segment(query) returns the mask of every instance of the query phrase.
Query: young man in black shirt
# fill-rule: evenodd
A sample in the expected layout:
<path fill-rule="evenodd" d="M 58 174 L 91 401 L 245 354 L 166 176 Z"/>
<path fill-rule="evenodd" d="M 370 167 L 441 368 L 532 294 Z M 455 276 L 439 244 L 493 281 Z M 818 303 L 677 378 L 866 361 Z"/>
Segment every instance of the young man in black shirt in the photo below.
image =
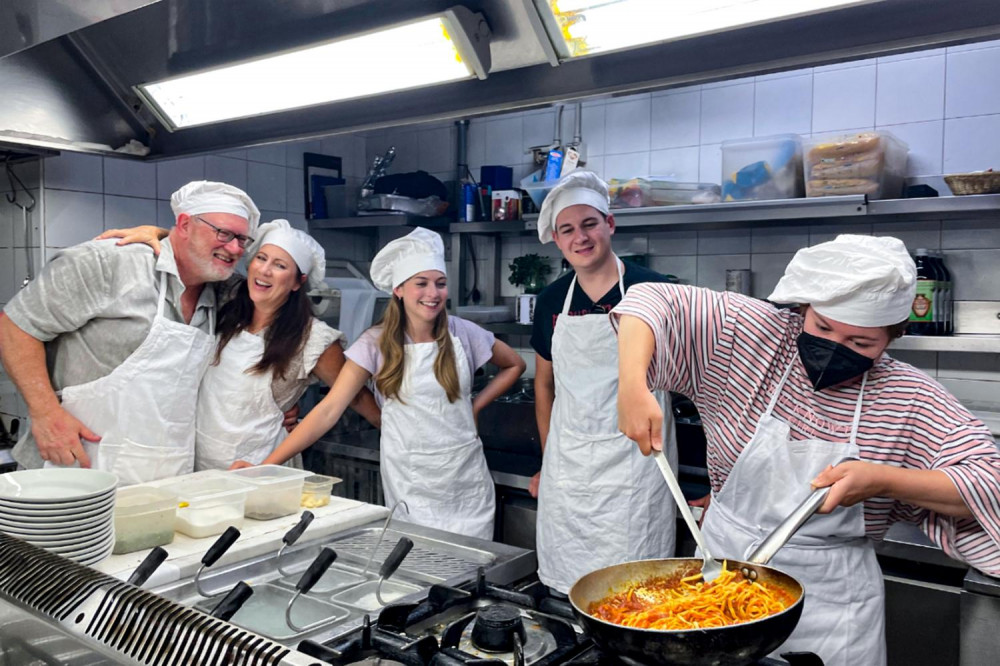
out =
<path fill-rule="evenodd" d="M 553 239 L 574 271 L 543 290 L 536 303 L 531 343 L 536 352 L 535 414 L 543 448 L 543 470 L 532 480 L 531 493 L 539 498 L 536 537 L 540 580 L 554 590 L 565 593 L 577 578 L 595 569 L 628 560 L 670 557 L 674 554 L 674 503 L 655 463 L 635 456 L 633 443 L 620 433 L 617 422 L 617 340 L 607 315 L 633 283 L 668 280 L 664 275 L 621 261 L 611 249 L 615 220 L 609 210 L 607 185 L 591 172 L 579 171 L 567 175 L 548 195 L 539 214 L 538 231 L 542 244 Z M 665 419 L 664 451 L 676 469 L 676 448 L 672 421 Z"/>

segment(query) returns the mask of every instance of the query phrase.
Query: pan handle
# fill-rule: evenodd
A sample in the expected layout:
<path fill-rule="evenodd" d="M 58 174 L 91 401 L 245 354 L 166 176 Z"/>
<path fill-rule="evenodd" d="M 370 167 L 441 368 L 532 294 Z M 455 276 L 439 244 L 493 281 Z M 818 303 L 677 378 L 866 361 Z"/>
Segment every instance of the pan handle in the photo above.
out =
<path fill-rule="evenodd" d="M 766 565 L 780 548 L 784 546 L 797 531 L 822 505 L 830 490 L 831 486 L 816 489 L 788 515 L 749 556 L 747 561 L 755 564 Z M 857 458 L 848 457 L 837 461 L 837 465 L 847 461 L 857 460 Z"/>

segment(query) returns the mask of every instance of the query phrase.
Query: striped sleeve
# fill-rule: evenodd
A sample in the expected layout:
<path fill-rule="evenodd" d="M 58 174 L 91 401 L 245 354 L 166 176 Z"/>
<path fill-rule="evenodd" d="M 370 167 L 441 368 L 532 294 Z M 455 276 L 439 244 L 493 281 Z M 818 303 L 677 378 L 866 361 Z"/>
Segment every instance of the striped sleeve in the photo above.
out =
<path fill-rule="evenodd" d="M 946 437 L 939 450 L 933 468 L 946 473 L 955 485 L 960 495 L 973 514 L 974 519 L 960 519 L 927 512 L 922 521 L 922 529 L 951 557 L 962 560 L 989 575 L 1000 575 L 1000 456 L 995 443 L 984 426 L 971 424 L 955 429 Z"/>
<path fill-rule="evenodd" d="M 654 334 L 655 350 L 647 375 L 647 382 L 651 388 L 678 392 L 693 398 L 697 395 L 704 377 L 704 367 L 714 354 L 726 317 L 727 300 L 724 294 L 703 288 L 665 283 L 642 283 L 632 287 L 611 314 L 611 320 L 617 331 L 618 320 L 623 315 L 635 316 L 647 324 Z"/>

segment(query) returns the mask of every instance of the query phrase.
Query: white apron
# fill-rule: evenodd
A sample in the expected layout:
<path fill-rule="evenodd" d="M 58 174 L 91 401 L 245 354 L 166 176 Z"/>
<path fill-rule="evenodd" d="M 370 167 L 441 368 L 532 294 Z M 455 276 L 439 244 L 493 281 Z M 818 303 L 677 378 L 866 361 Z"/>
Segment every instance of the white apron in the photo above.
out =
<path fill-rule="evenodd" d="M 459 399 L 452 404 L 435 376 L 433 367 L 438 351 L 437 342 L 409 343 L 404 346 L 405 368 L 399 399 L 387 399 L 382 408 L 380 450 L 381 474 L 386 505 L 391 506 L 404 499 L 409 509 L 407 518 L 414 523 L 492 541 L 495 506 L 495 490 L 474 421 L 471 399 L 471 373 L 463 345 L 457 337 L 451 336 L 461 390 Z"/>
<path fill-rule="evenodd" d="M 555 397 L 540 479 L 536 536 L 539 578 L 545 585 L 565 594 L 577 579 L 594 570 L 627 561 L 675 556 L 675 505 L 656 463 L 642 455 L 637 445 L 619 432 L 617 413 L 618 367 L 618 341 L 607 314 L 567 316 L 576 282 L 574 276 L 552 339 L 552 358 L 555 383 Z M 669 396 L 658 394 L 664 417 L 663 450 L 676 474 L 678 457 Z M 621 264 L 618 260 L 619 288 L 624 296 Z"/>
<path fill-rule="evenodd" d="M 228 469 L 235 460 L 245 460 L 255 465 L 260 463 L 284 440 L 283 413 L 274 400 L 271 385 L 272 373 L 250 373 L 246 371 L 261 360 L 265 345 L 263 337 L 242 331 L 231 339 L 223 350 L 218 365 L 209 365 L 202 380 L 197 406 L 195 464 L 196 471 L 208 469 Z"/>
<path fill-rule="evenodd" d="M 214 308 L 209 314 L 210 334 L 192 326 L 164 317 L 167 289 L 167 272 L 161 272 L 158 306 L 149 334 L 134 352 L 107 376 L 79 385 L 64 388 L 61 393 L 62 406 L 102 438 L 99 443 L 83 443 L 93 468 L 114 472 L 123 486 L 189 473 L 194 468 L 195 416 L 198 387 L 214 350 Z"/>
<path fill-rule="evenodd" d="M 769 564 L 797 578 L 805 588 L 803 614 L 793 634 L 776 652 L 811 651 L 820 656 L 826 666 L 876 666 L 886 663 L 884 631 L 884 585 L 871 541 L 865 537 L 863 502 L 851 507 L 839 507 L 829 514 L 813 516 L 772 559 Z M 809 482 L 826 467 L 846 457 L 860 457 L 856 439 L 867 372 L 864 376 L 857 401 L 849 444 L 817 439 L 792 441 L 788 424 L 771 415 L 778 398 L 797 358 L 793 358 L 777 387 L 751 441 L 745 447 L 719 493 L 713 497 L 703 525 L 704 536 L 714 555 L 745 559 L 782 520 L 811 492 Z"/>

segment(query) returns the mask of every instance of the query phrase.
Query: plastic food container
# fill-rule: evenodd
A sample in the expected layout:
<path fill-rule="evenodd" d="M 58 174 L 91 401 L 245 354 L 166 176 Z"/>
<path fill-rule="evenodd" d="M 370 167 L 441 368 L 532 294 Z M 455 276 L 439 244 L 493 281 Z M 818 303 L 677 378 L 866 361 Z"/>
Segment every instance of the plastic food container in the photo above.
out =
<path fill-rule="evenodd" d="M 613 179 L 609 181 L 610 208 L 625 208 L 676 205 L 686 205 L 704 203 L 716 203 L 721 200 L 720 186 L 710 183 L 697 183 L 679 182 L 652 177 L 648 178 L 634 178 L 626 180 Z"/>
<path fill-rule="evenodd" d="M 243 524 L 246 499 L 250 489 L 248 484 L 235 478 L 227 476 L 220 472 L 198 473 L 177 479 L 163 486 L 177 494 L 179 503 L 175 524 L 175 530 L 193 538 L 203 538 L 220 534 L 230 526 L 241 528 Z"/>
<path fill-rule="evenodd" d="M 329 505 L 333 486 L 341 482 L 340 478 L 321 475 L 311 475 L 304 479 L 300 501 L 302 507 L 307 508 L 315 508 L 321 506 Z"/>
<path fill-rule="evenodd" d="M 122 554 L 151 548 L 171 543 L 174 537 L 174 526 L 178 503 L 177 494 L 165 489 L 142 485 L 135 485 L 118 489 L 115 503 L 114 518 L 115 542 L 113 554 Z"/>
<path fill-rule="evenodd" d="M 521 187 L 528 193 L 537 209 L 540 210 L 544 200 L 552 189 L 559 183 L 556 179 L 552 181 L 542 181 L 531 183 L 522 183 Z"/>
<path fill-rule="evenodd" d="M 789 134 L 767 137 L 725 141 L 722 145 L 722 201 L 738 201 L 794 198 L 804 196 L 802 169 L 802 144 L 799 135 Z"/>
<path fill-rule="evenodd" d="M 864 194 L 872 199 L 901 198 L 907 163 L 908 146 L 887 131 L 873 131 L 856 134 L 836 134 L 814 137 L 804 143 L 805 156 L 804 163 L 807 197 L 815 197 L 837 195 Z"/>
<path fill-rule="evenodd" d="M 303 480 L 312 474 L 308 471 L 277 465 L 264 465 L 235 470 L 228 473 L 239 480 L 247 483 L 250 487 L 245 506 L 245 517 L 257 520 L 268 520 L 292 514 L 298 511 L 303 490 Z"/>

